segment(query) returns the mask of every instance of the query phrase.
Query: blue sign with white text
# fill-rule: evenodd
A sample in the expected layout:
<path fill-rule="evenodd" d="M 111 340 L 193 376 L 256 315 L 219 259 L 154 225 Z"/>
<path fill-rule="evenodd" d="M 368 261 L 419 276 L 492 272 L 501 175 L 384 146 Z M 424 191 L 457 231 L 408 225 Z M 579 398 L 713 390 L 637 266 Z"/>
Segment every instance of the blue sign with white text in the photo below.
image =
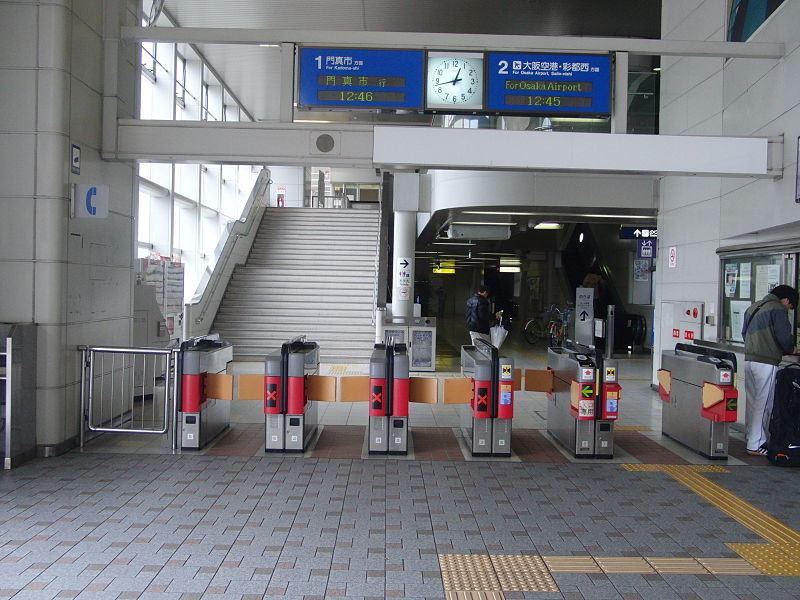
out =
<path fill-rule="evenodd" d="M 370 109 L 393 108 L 421 109 L 423 105 L 423 51 L 416 50 L 346 49 L 300 47 L 299 52 L 299 63 L 298 107 L 303 108 L 363 108 Z"/>
<path fill-rule="evenodd" d="M 564 54 L 535 54 L 488 52 L 486 61 L 487 79 L 487 93 L 486 110 L 501 113 L 521 113 L 559 116 L 578 115 L 609 116 L 611 111 L 611 58 L 609 54 L 586 55 Z"/>

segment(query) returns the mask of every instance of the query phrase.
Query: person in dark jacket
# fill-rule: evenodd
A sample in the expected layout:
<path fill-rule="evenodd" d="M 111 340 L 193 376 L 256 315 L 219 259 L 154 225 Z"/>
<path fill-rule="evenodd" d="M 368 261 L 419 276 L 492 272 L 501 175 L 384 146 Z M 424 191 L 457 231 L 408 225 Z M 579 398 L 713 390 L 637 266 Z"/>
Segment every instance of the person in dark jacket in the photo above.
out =
<path fill-rule="evenodd" d="M 465 311 L 466 323 L 473 346 L 476 339 L 483 339 L 491 344 L 490 333 L 491 321 L 489 297 L 489 290 L 487 286 L 481 285 L 476 293 L 467 300 Z"/>
<path fill-rule="evenodd" d="M 795 336 L 788 317 L 788 311 L 794 309 L 798 301 L 798 291 L 788 285 L 778 285 L 760 301 L 751 305 L 745 312 L 742 331 L 745 342 L 746 440 L 747 453 L 755 455 L 766 455 L 770 415 L 771 415 L 776 374 L 783 355 L 795 353 Z"/>

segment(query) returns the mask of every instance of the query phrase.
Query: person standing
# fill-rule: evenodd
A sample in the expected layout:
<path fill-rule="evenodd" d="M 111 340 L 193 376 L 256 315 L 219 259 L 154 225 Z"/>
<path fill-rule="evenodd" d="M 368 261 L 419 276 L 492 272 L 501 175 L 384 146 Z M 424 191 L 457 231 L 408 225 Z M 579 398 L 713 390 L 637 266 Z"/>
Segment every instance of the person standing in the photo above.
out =
<path fill-rule="evenodd" d="M 476 293 L 467 300 L 465 312 L 466 323 L 473 346 L 477 338 L 491 343 L 490 335 L 490 326 L 491 328 L 490 315 L 489 290 L 487 286 L 481 285 Z"/>
<path fill-rule="evenodd" d="M 746 438 L 747 453 L 754 455 L 766 455 L 770 415 L 771 415 L 776 374 L 783 355 L 795 353 L 795 338 L 787 312 L 794 309 L 798 300 L 798 291 L 788 285 L 778 285 L 763 298 L 750 306 L 745 312 L 742 331 L 745 342 Z"/>

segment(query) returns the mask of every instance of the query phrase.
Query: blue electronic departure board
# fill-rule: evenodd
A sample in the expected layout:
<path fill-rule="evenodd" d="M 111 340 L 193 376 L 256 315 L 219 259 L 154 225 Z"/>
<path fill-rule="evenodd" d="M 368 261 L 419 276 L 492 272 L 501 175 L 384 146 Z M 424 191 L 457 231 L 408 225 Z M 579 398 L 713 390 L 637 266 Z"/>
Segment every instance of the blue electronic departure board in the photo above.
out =
<path fill-rule="evenodd" d="M 403 109 L 421 109 L 423 105 L 423 51 L 417 50 L 322 48 L 300 47 L 299 54 L 298 108 L 305 109 L 319 108 L 374 109 L 388 108 Z"/>
<path fill-rule="evenodd" d="M 487 98 L 485 107 L 487 111 L 507 114 L 522 113 L 546 116 L 608 116 L 611 112 L 611 56 L 607 54 L 587 55 L 565 54 L 533 54 L 488 52 L 486 64 Z"/>

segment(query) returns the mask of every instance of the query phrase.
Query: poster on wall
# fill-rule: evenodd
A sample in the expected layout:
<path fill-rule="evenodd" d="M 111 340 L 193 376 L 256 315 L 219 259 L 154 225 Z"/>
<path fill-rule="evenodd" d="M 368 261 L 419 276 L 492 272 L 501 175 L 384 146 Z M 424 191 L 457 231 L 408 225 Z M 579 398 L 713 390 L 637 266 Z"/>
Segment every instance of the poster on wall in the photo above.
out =
<path fill-rule="evenodd" d="M 633 264 L 633 275 L 634 281 L 641 281 L 645 282 L 650 280 L 650 259 L 634 259 Z"/>
<path fill-rule="evenodd" d="M 724 285 L 726 297 L 733 297 L 735 294 L 739 269 L 739 265 L 735 263 L 730 263 L 725 265 L 725 281 Z"/>
<path fill-rule="evenodd" d="M 731 328 L 730 339 L 736 341 L 743 342 L 742 329 L 745 311 L 750 305 L 749 301 L 733 300 L 730 302 L 731 318 Z"/>
<path fill-rule="evenodd" d="M 751 263 L 747 262 L 740 265 L 739 290 L 739 298 L 750 298 L 751 286 Z"/>

